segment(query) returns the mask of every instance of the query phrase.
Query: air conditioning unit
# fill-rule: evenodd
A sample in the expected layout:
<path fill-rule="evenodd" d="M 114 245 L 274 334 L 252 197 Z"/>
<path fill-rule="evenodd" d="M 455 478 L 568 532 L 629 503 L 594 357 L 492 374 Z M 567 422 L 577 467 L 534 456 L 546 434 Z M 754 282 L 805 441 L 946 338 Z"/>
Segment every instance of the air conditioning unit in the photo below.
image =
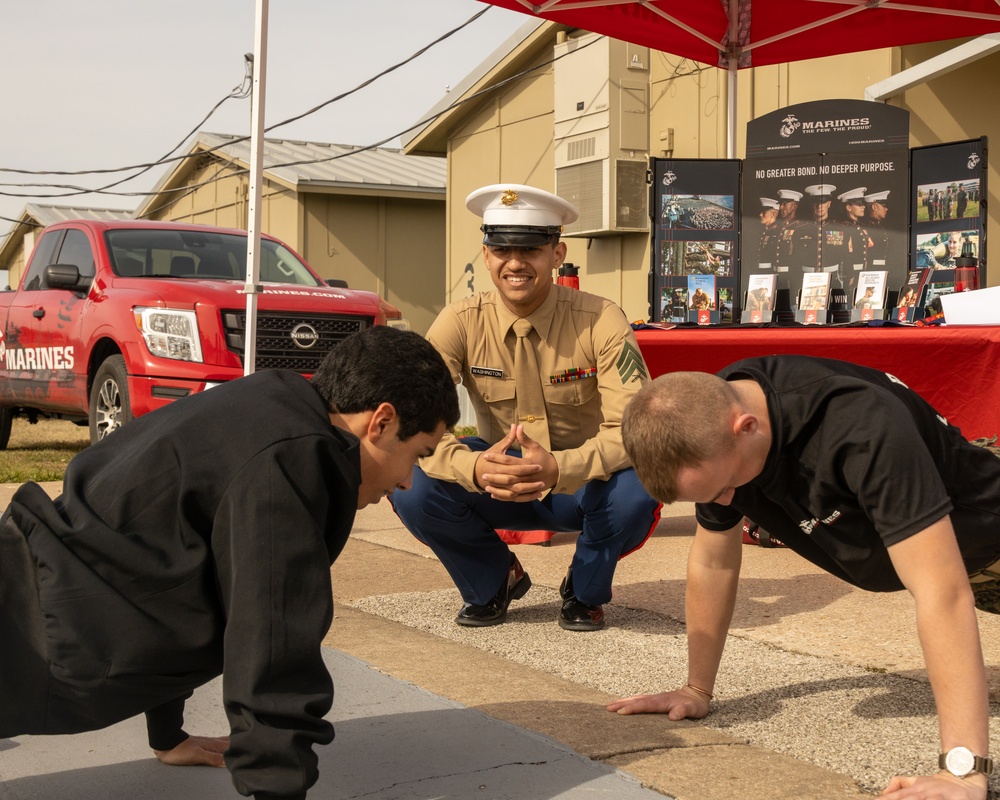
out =
<path fill-rule="evenodd" d="M 556 169 L 556 193 L 576 206 L 581 214 L 575 223 L 564 227 L 563 236 L 593 236 L 629 232 L 648 232 L 648 209 L 647 162 L 607 158 Z"/>
<path fill-rule="evenodd" d="M 647 232 L 649 223 L 647 180 L 649 137 L 648 89 L 649 49 L 592 34 L 584 34 L 556 43 L 555 48 L 555 192 L 579 208 L 580 220 L 564 229 L 565 236 L 594 236 Z"/>

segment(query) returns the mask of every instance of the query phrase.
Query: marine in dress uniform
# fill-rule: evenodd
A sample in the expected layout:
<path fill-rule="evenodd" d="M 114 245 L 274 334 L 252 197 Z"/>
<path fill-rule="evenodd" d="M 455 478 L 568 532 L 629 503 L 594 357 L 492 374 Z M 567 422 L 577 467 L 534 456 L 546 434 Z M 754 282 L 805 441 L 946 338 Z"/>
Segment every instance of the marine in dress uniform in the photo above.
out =
<path fill-rule="evenodd" d="M 775 234 L 776 242 L 775 273 L 788 273 L 793 262 L 792 255 L 792 243 L 797 229 L 805 223 L 797 218 L 798 206 L 803 194 L 797 191 L 788 189 L 782 189 L 778 192 L 779 214 Z M 782 282 L 782 288 L 788 288 L 787 278 Z"/>
<path fill-rule="evenodd" d="M 763 229 L 759 240 L 757 265 L 759 270 L 770 272 L 774 267 L 777 257 L 778 233 L 780 229 L 778 222 L 779 202 L 771 198 L 760 197 L 761 208 L 759 215 Z"/>
<path fill-rule="evenodd" d="M 844 225 L 831 219 L 829 215 L 829 210 L 836 186 L 829 184 L 818 184 L 807 186 L 805 191 L 812 205 L 813 219 L 798 230 L 792 241 L 792 259 L 803 272 L 827 272 L 839 275 L 846 251 L 846 229 Z"/>
<path fill-rule="evenodd" d="M 864 199 L 867 207 L 865 225 L 868 231 L 871 243 L 867 252 L 866 269 L 882 270 L 886 268 L 888 249 L 888 233 L 884 224 L 888 209 L 890 189 L 865 195 Z"/>
<path fill-rule="evenodd" d="M 844 287 L 852 289 L 857 285 L 858 278 L 857 274 L 865 268 L 867 253 L 871 240 L 864 222 L 866 207 L 864 198 L 866 187 L 858 187 L 840 194 L 837 198 L 843 205 L 843 224 L 846 230 L 846 243 L 843 261 L 841 267 L 841 279 Z"/>
<path fill-rule="evenodd" d="M 571 564 L 559 590 L 563 600 L 557 623 L 566 630 L 593 631 L 605 626 L 603 604 L 609 602 L 617 560 L 643 545 L 659 518 L 659 506 L 639 483 L 621 442 L 620 419 L 626 403 L 648 379 L 646 367 L 624 312 L 609 300 L 552 282 L 552 273 L 565 259 L 566 245 L 559 241 L 562 226 L 577 219 L 577 209 L 557 196 L 529 186 L 504 184 L 484 187 L 468 195 L 466 206 L 483 219 L 483 257 L 496 288 L 450 304 L 437 318 L 426 335 L 443 355 L 456 380 L 466 387 L 477 416 L 478 436 L 459 439 L 447 434 L 433 456 L 420 460 L 411 490 L 393 495 L 394 509 L 408 529 L 435 552 L 456 584 L 464 603 L 455 620 L 460 625 L 479 627 L 503 623 L 510 601 L 524 597 L 531 580 L 496 529 L 580 532 Z M 535 361 L 533 370 L 525 370 L 522 360 Z"/>

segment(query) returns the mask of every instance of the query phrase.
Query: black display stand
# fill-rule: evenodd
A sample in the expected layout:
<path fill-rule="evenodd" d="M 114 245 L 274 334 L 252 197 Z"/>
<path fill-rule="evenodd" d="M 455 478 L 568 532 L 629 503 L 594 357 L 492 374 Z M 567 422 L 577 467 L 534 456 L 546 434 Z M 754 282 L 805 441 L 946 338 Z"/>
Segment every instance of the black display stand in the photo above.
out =
<path fill-rule="evenodd" d="M 720 324 L 725 309 L 728 322 L 739 305 L 738 280 L 740 161 L 731 159 L 651 159 L 650 211 L 652 236 L 650 275 L 650 319 L 655 322 L 697 322 L 696 311 L 688 306 L 688 276 L 713 276 L 715 285 L 711 324 Z"/>
<path fill-rule="evenodd" d="M 986 259 L 987 137 L 909 150 L 909 114 L 902 108 L 858 100 L 825 100 L 787 106 L 756 118 L 747 124 L 746 159 L 650 159 L 650 209 L 652 240 L 648 289 L 651 322 L 697 322 L 687 297 L 688 276 L 711 275 L 715 280 L 715 295 L 710 324 L 804 324 L 805 314 L 777 299 L 795 294 L 788 278 L 814 270 L 837 271 L 840 285 L 852 296 L 859 271 L 886 271 L 888 288 L 883 309 L 873 309 L 872 319 L 916 321 L 926 316 L 923 309 L 896 310 L 897 291 L 910 271 L 923 268 L 948 269 L 956 266 L 955 246 L 978 264 L 978 286 L 985 286 Z M 750 312 L 744 307 L 751 275 L 776 275 L 775 299 L 769 312 Z M 848 299 L 844 305 L 832 303 L 824 321 L 808 324 L 840 324 L 869 321 Z"/>

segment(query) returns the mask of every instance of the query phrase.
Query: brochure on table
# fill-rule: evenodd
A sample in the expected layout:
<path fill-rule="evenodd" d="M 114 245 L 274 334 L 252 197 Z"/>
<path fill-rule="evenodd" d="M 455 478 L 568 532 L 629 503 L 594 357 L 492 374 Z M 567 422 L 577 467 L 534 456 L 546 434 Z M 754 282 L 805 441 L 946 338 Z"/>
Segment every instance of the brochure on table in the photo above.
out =
<path fill-rule="evenodd" d="M 867 321 L 884 318 L 888 289 L 888 272 L 884 270 L 864 271 L 858 273 L 857 287 L 853 300 L 851 315 L 853 321 Z"/>

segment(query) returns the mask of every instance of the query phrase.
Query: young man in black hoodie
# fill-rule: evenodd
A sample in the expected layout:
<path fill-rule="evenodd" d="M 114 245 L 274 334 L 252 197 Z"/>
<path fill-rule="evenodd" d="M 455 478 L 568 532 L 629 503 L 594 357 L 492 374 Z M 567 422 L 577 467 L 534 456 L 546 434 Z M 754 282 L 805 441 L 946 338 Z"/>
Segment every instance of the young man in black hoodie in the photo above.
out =
<path fill-rule="evenodd" d="M 357 510 L 410 483 L 415 460 L 429 455 L 459 414 L 454 382 L 438 352 L 419 336 L 379 326 L 347 338 L 332 351 L 311 381 L 294 372 L 267 370 L 198 394 L 139 418 L 74 458 L 66 472 L 62 494 L 52 501 L 36 483 L 19 487 L 0 523 L 0 735 L 63 734 L 97 729 L 146 712 L 150 745 L 167 764 L 219 763 L 221 750 L 239 793 L 260 798 L 302 798 L 319 775 L 312 745 L 330 743 L 334 728 L 324 717 L 332 705 L 333 684 L 321 657 L 321 643 L 333 619 L 329 568 L 345 544 Z M 188 736 L 182 729 L 184 701 L 195 688 L 223 674 L 223 698 L 232 733 L 227 741 Z"/>

